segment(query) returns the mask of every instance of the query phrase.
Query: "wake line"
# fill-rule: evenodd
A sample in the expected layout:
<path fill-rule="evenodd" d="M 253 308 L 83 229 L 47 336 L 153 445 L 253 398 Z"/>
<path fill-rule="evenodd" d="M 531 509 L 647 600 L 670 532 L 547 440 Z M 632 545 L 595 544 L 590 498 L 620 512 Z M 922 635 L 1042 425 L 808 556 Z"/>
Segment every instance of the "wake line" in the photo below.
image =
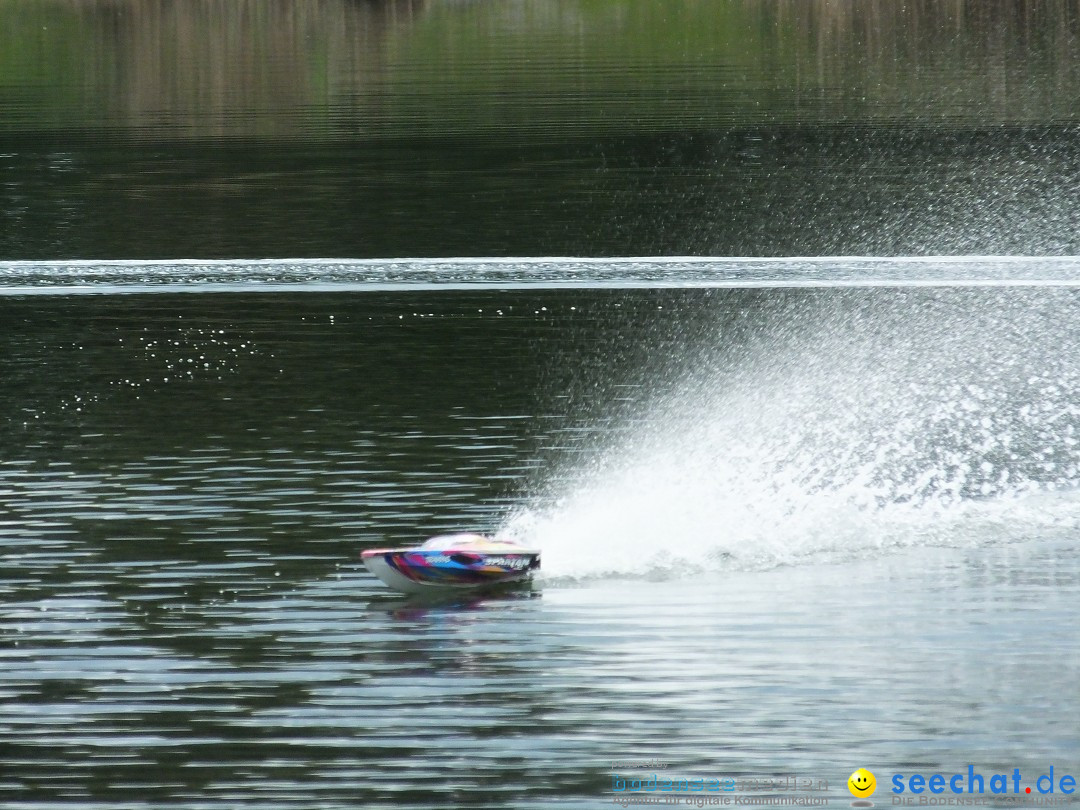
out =
<path fill-rule="evenodd" d="M 0 262 L 0 295 L 142 294 L 160 292 L 384 292 L 479 290 L 606 289 L 792 289 L 938 287 L 1080 287 L 1080 257 L 937 256 L 933 257 L 634 257 L 607 259 L 582 257 L 367 259 L 160 260 Z"/>
<path fill-rule="evenodd" d="M 821 281 L 789 282 L 780 281 L 656 282 L 635 281 L 615 282 L 518 282 L 514 283 L 484 282 L 311 283 L 297 282 L 275 283 L 178 283 L 107 285 L 0 286 L 0 297 L 49 296 L 85 296 L 169 294 L 260 293 L 375 293 L 497 291 L 560 290 L 564 289 L 599 290 L 725 289 L 736 290 L 775 289 L 889 289 L 922 288 L 958 289 L 973 288 L 1047 288 L 1068 289 L 1080 287 L 1080 279 L 1064 281 L 977 281 L 949 279 L 938 281 L 902 281 L 898 280 L 825 282 Z"/>

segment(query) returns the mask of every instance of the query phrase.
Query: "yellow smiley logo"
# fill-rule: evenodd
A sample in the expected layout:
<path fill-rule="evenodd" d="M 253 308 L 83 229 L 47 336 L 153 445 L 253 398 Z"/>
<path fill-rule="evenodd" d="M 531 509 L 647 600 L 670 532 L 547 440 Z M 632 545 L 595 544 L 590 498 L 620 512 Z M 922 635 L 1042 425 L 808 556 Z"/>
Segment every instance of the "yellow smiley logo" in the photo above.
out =
<path fill-rule="evenodd" d="M 850 775 L 847 784 L 849 790 L 852 795 L 859 798 L 865 798 L 870 796 L 876 791 L 876 780 L 873 774 L 865 768 L 860 768 Z"/>

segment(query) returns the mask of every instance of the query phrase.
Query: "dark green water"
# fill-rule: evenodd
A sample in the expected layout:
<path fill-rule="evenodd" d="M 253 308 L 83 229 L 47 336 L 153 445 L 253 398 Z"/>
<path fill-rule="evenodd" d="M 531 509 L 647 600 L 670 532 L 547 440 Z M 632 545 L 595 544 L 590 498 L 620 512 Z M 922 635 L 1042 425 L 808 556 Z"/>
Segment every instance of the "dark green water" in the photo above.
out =
<path fill-rule="evenodd" d="M 1077 40 L 1080 12 L 1073 0 L 879 4 L 742 0 L 674 5 L 659 0 L 496 3 L 400 2 L 204 2 L 195 10 L 156 0 L 93 3 L 4 0 L 0 5 L 0 256 L 5 259 L 628 255 L 1077 254 Z"/>
<path fill-rule="evenodd" d="M 97 143 L 56 146 L 16 136 L 0 164 L 7 198 L 0 230 L 0 254 L 10 259 L 100 258 L 481 256 L 794 255 L 1075 254 L 1080 252 L 1078 136 L 1074 127 L 926 131 L 890 126 L 740 127 L 733 130 L 583 138 L 575 135 L 560 143 L 523 144 L 488 138 L 379 143 Z"/>

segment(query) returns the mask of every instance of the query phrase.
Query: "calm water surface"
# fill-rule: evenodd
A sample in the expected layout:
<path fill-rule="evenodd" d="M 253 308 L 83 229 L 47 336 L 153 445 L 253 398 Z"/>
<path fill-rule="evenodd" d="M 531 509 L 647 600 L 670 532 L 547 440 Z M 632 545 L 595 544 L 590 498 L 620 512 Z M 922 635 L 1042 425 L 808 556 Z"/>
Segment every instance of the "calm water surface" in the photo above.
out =
<path fill-rule="evenodd" d="M 212 0 L 193 6 L 153 0 L 0 0 L 0 259 L 475 256 L 1078 254 L 1080 5 L 1074 0 L 934 0 L 849 6 L 827 0 L 733 0 L 673 4 L 667 0 L 474 2 L 403 0 L 279 2 Z"/>
<path fill-rule="evenodd" d="M 891 773 L 1021 770 L 1028 785 L 1049 768 L 1077 770 L 1077 559 L 1080 365 L 1071 328 L 1080 300 L 1070 288 L 570 289 L 251 293 L 3 296 L 0 569 L 0 793 L 6 807 L 596 807 L 612 804 L 613 761 L 657 758 L 676 776 L 756 779 L 793 774 L 827 781 L 830 803 L 847 807 L 846 776 L 861 765 L 876 771 L 884 804 Z M 427 605 L 390 594 L 358 564 L 360 549 L 459 527 L 512 532 L 543 545 L 546 572 L 531 594 Z"/>

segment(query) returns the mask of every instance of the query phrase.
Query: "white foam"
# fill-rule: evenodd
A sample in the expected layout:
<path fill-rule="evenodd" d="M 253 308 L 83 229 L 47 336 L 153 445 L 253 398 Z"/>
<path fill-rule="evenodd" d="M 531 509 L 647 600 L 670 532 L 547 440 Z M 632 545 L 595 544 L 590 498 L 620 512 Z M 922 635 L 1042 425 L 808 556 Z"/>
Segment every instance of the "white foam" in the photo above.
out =
<path fill-rule="evenodd" d="M 1071 296 L 1043 302 L 1039 323 L 1032 323 L 1032 300 L 996 297 L 921 301 L 863 295 L 856 310 L 840 293 L 827 300 L 802 298 L 774 313 L 754 338 L 736 351 L 718 341 L 713 364 L 704 363 L 630 416 L 637 426 L 611 445 L 593 447 L 587 465 L 555 472 L 535 501 L 511 515 L 502 531 L 543 550 L 546 575 L 681 577 L 704 571 L 762 568 L 825 559 L 871 555 L 919 545 L 965 546 L 1009 541 L 1080 525 L 1080 451 L 1080 409 L 1074 403 L 1080 387 L 1077 340 L 1055 326 L 1077 316 Z"/>

